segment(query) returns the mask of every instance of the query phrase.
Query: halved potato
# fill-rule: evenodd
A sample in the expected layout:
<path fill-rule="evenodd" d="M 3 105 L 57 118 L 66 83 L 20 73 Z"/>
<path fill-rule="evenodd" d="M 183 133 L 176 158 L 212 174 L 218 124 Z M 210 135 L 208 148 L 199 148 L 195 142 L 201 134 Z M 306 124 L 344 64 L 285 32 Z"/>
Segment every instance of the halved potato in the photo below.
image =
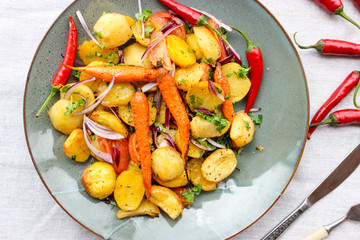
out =
<path fill-rule="evenodd" d="M 125 137 L 127 137 L 128 133 L 128 131 L 126 127 L 116 116 L 111 113 L 104 111 L 94 111 L 89 118 L 96 122 L 100 124 L 108 127 L 117 132 L 121 134 Z"/>
<path fill-rule="evenodd" d="M 184 164 L 180 154 L 174 149 L 170 147 L 163 147 L 157 149 L 153 152 L 151 156 L 152 164 L 152 169 L 155 175 L 159 177 L 162 181 L 169 181 L 174 179 L 178 177 L 183 173 L 184 169 Z"/>
<path fill-rule="evenodd" d="M 243 99 L 247 94 L 250 89 L 251 85 L 251 83 L 248 77 L 242 78 L 238 77 L 235 73 L 239 71 L 242 67 L 242 66 L 236 63 L 232 62 L 233 63 L 228 63 L 222 66 L 222 69 L 229 82 L 230 88 L 230 96 L 233 102 L 237 102 Z"/>
<path fill-rule="evenodd" d="M 190 108 L 192 109 L 200 107 L 208 109 L 209 111 L 213 111 L 219 107 L 222 103 L 223 101 L 214 94 L 215 93 L 210 92 L 209 88 L 208 81 L 201 81 L 197 83 L 187 92 L 186 97 L 186 101 Z M 212 83 L 217 87 L 215 88 L 220 89 L 222 96 L 223 92 L 219 84 L 215 83 Z"/>
<path fill-rule="evenodd" d="M 211 191 L 216 189 L 217 183 L 206 180 L 203 176 L 201 170 L 202 165 L 204 161 L 204 159 L 200 158 L 195 158 L 197 159 L 193 159 L 189 160 L 187 167 L 188 171 L 189 178 L 193 185 L 201 184 L 201 189 L 204 191 Z"/>
<path fill-rule="evenodd" d="M 120 209 L 117 213 L 117 217 L 120 219 L 126 218 L 129 217 L 145 215 L 149 215 L 151 217 L 157 217 L 160 213 L 160 211 L 158 207 L 153 203 L 144 199 L 143 199 L 140 205 L 136 210 L 132 211 L 125 211 Z"/>
<path fill-rule="evenodd" d="M 107 48 L 102 49 L 92 40 L 88 41 L 84 41 L 81 45 L 78 46 L 78 52 L 79 56 L 85 65 L 89 65 L 91 63 L 95 61 L 100 61 L 104 63 L 112 62 L 116 64 L 120 61 L 119 60 L 118 48 Z"/>
<path fill-rule="evenodd" d="M 140 20 L 138 20 L 135 24 L 131 26 L 131 29 L 135 37 L 137 42 L 138 42 L 142 45 L 146 47 L 148 47 L 150 43 L 150 38 L 142 38 L 142 25 Z"/>
<path fill-rule="evenodd" d="M 95 98 L 93 91 L 87 86 L 83 84 L 78 86 L 77 86 L 72 94 L 71 94 L 73 101 L 78 101 L 83 99 L 82 96 L 86 98 L 87 104 L 94 102 Z M 60 93 L 60 97 L 63 98 L 64 98 L 66 91 L 63 92 L 61 89 Z M 81 96 L 79 95 L 80 93 L 81 95 Z M 73 85 L 72 83 L 71 86 Z"/>
<path fill-rule="evenodd" d="M 185 171 L 184 169 L 183 174 L 182 174 L 178 177 L 172 180 L 168 181 L 163 181 L 158 177 L 155 174 L 153 177 L 160 185 L 171 188 L 175 188 L 185 186 L 188 182 Z"/>
<path fill-rule="evenodd" d="M 221 55 L 221 51 L 217 41 L 212 34 L 206 27 L 200 26 L 195 26 L 194 28 L 193 26 L 194 33 L 198 44 L 204 56 L 207 60 L 207 61 L 211 63 L 215 63 L 217 59 L 219 59 Z"/>
<path fill-rule="evenodd" d="M 145 188 L 143 182 L 143 177 L 141 172 L 134 170 L 125 170 L 117 177 L 116 184 L 114 192 L 114 197 L 116 202 L 120 209 L 127 211 L 133 211 L 137 209 L 142 201 L 145 192 Z"/>
<path fill-rule="evenodd" d="M 175 64 L 181 67 L 187 67 L 192 65 L 196 63 L 196 59 L 195 55 L 186 42 L 181 38 L 177 36 L 173 35 L 168 35 L 166 38 L 166 43 L 170 58 Z"/>
<path fill-rule="evenodd" d="M 123 51 L 124 51 L 124 61 L 125 65 L 129 65 L 140 66 L 147 68 L 152 68 L 153 66 L 150 62 L 148 58 L 146 58 L 142 63 L 141 59 L 143 55 L 147 48 L 138 43 L 133 43 L 125 48 Z"/>
<path fill-rule="evenodd" d="M 200 116 L 195 116 L 190 123 L 191 133 L 192 136 L 196 138 L 209 138 L 218 137 L 226 133 L 230 127 L 231 123 L 229 121 L 225 121 L 225 120 L 226 119 L 222 120 L 228 124 L 224 127 L 218 126 L 204 119 Z"/>
<path fill-rule="evenodd" d="M 135 90 L 134 86 L 130 83 L 122 82 L 124 83 L 115 83 L 110 91 L 106 96 L 101 103 L 103 106 L 110 107 L 114 107 L 127 105 L 130 101 L 132 96 L 135 92 Z M 103 82 L 99 84 L 98 92 L 99 90 L 99 95 L 104 92 L 107 88 L 108 87 L 106 82 Z"/>
<path fill-rule="evenodd" d="M 174 220 L 175 219 L 182 213 L 183 209 L 182 203 L 181 202 L 177 194 L 168 188 L 154 185 L 151 187 L 150 200 L 152 202 L 163 210 L 170 218 Z"/>
<path fill-rule="evenodd" d="M 175 72 L 175 81 L 178 88 L 185 91 L 189 91 L 192 87 L 194 85 L 199 82 L 205 72 L 199 63 L 196 63 L 188 67 L 182 68 L 177 68 Z"/>
<path fill-rule="evenodd" d="M 201 171 L 204 178 L 208 181 L 214 182 L 217 183 L 221 181 L 227 177 L 233 172 L 236 167 L 237 163 L 237 160 L 235 155 L 233 151 L 229 149 L 219 149 L 214 152 L 208 157 L 206 158 L 201 167 Z"/>
<path fill-rule="evenodd" d="M 239 112 L 235 115 L 230 132 L 230 137 L 235 148 L 239 148 L 247 144 L 252 141 L 254 135 L 255 127 L 253 122 L 250 116 L 243 112 Z"/>
<path fill-rule="evenodd" d="M 84 137 L 84 133 L 82 129 L 74 129 L 64 143 L 63 147 L 64 149 L 65 154 L 70 158 L 78 162 L 84 162 L 88 159 L 90 155 L 90 151 L 86 144 Z"/>
<path fill-rule="evenodd" d="M 196 59 L 200 59 L 204 56 L 202 52 L 201 48 L 200 48 L 196 38 L 195 34 L 187 34 L 186 38 L 186 42 L 187 42 L 189 46 L 195 54 L 196 58 Z"/>

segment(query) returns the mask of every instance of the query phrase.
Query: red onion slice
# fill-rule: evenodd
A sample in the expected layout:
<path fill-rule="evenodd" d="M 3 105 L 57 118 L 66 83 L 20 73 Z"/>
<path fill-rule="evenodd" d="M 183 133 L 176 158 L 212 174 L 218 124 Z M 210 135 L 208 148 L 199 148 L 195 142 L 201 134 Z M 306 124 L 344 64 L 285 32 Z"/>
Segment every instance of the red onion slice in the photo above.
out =
<path fill-rule="evenodd" d="M 199 12 L 204 15 L 212 19 L 217 24 L 221 27 L 222 27 L 228 31 L 228 32 L 232 32 L 234 30 L 229 26 L 227 25 L 217 18 L 211 14 L 207 12 L 193 8 L 194 7 L 189 7 L 192 9 Z"/>
<path fill-rule="evenodd" d="M 88 134 L 85 122 L 83 122 L 83 127 L 84 137 L 86 144 L 91 152 L 97 157 L 98 157 L 106 162 L 110 164 L 114 163 L 113 162 L 111 154 L 103 152 L 99 150 L 94 146 L 91 143 L 88 137 Z"/>
<path fill-rule="evenodd" d="M 119 140 L 125 138 L 124 136 L 119 133 L 118 133 L 107 127 L 99 124 L 93 121 L 89 118 L 85 116 L 83 120 L 87 127 L 95 134 L 101 137 L 108 139 L 115 140 Z"/>
<path fill-rule="evenodd" d="M 242 65 L 241 57 L 240 56 L 231 45 L 229 42 L 228 47 L 229 45 L 229 51 L 234 55 L 235 59 L 235 60 L 238 64 Z"/>
<path fill-rule="evenodd" d="M 157 84 L 156 82 L 150 82 L 146 84 L 141 88 L 142 93 L 143 92 L 144 93 L 148 91 L 154 87 L 158 85 Z"/>
<path fill-rule="evenodd" d="M 228 56 L 220 61 L 218 62 L 222 65 L 224 65 L 228 63 L 233 61 L 235 57 L 232 55 L 228 55 Z"/>
<path fill-rule="evenodd" d="M 157 111 L 157 114 L 159 114 L 161 107 L 162 96 L 160 90 L 159 90 L 155 93 L 153 101 L 155 102 L 155 107 Z"/>
<path fill-rule="evenodd" d="M 205 114 L 206 115 L 211 115 L 214 113 L 205 108 L 199 107 L 197 108 L 196 108 L 193 110 L 199 111 Z"/>
<path fill-rule="evenodd" d="M 173 138 L 172 138 L 170 134 L 167 133 L 162 131 L 158 128 L 156 127 L 152 127 L 153 131 L 154 129 L 155 131 L 165 135 L 164 141 L 166 139 L 168 139 L 168 142 L 172 148 L 173 148 L 180 153 L 181 153 L 181 152 Z M 154 138 L 153 141 L 156 142 L 156 136 L 154 141 Z"/>
<path fill-rule="evenodd" d="M 119 53 L 119 63 L 124 63 L 124 51 L 120 50 Z"/>
<path fill-rule="evenodd" d="M 80 11 L 78 10 L 77 9 L 76 14 L 83 28 L 88 35 L 95 43 L 96 44 L 101 48 L 101 46 L 98 41 L 94 38 L 89 29 Z"/>
<path fill-rule="evenodd" d="M 154 146 L 156 149 L 159 148 L 159 145 L 158 145 L 156 140 L 157 136 L 157 132 L 158 132 L 156 128 L 155 127 L 151 127 L 153 142 Z"/>
<path fill-rule="evenodd" d="M 168 107 L 166 107 L 165 116 L 165 123 L 164 125 L 165 129 L 169 130 L 170 124 L 170 112 Z"/>
<path fill-rule="evenodd" d="M 175 63 L 172 63 L 172 69 L 175 69 L 171 71 L 169 71 L 170 76 L 171 75 L 174 79 L 175 77 L 176 66 Z"/>
<path fill-rule="evenodd" d="M 194 139 L 192 139 L 190 140 L 192 144 L 193 144 L 200 149 L 206 151 L 211 151 L 216 150 L 209 147 L 206 147 L 202 145 L 197 141 Z"/>
<path fill-rule="evenodd" d="M 113 156 L 112 154 L 113 161 L 118 167 L 119 162 L 120 164 L 120 159 L 121 153 L 119 149 L 114 145 L 112 146 L 112 150 Z"/>
<path fill-rule="evenodd" d="M 225 100 L 224 96 L 220 93 L 219 92 L 217 88 L 213 83 L 212 81 L 208 80 L 208 87 L 209 91 L 218 97 L 221 101 L 225 101 Z"/>
<path fill-rule="evenodd" d="M 74 90 L 80 85 L 84 83 L 96 80 L 96 78 L 94 77 L 92 78 L 91 78 L 81 81 L 77 82 L 70 87 L 67 91 L 64 96 L 64 99 L 70 99 L 70 97 Z"/>
<path fill-rule="evenodd" d="M 116 77 L 122 73 L 119 73 L 115 75 L 109 84 L 108 88 L 98 97 L 94 104 L 87 108 L 86 108 L 83 110 L 75 113 L 75 115 L 82 115 L 89 112 L 93 110 L 97 107 L 110 91 L 114 84 Z"/>
<path fill-rule="evenodd" d="M 163 33 L 164 33 L 168 30 L 171 29 L 172 25 L 177 23 L 173 20 L 169 22 L 164 25 L 160 31 Z"/>
<path fill-rule="evenodd" d="M 111 107 L 110 109 L 112 112 L 117 118 L 121 123 L 122 121 L 123 126 L 128 130 L 127 124 L 122 120 L 118 113 L 118 111 L 116 111 L 116 107 Z"/>
<path fill-rule="evenodd" d="M 223 145 L 218 143 L 213 140 L 209 138 L 207 139 L 208 143 L 217 148 L 220 148 L 223 149 L 227 147 Z"/>
<path fill-rule="evenodd" d="M 150 50 L 154 47 L 162 40 L 173 31 L 178 28 L 182 26 L 182 24 L 173 24 L 169 30 L 168 30 L 160 37 L 153 43 L 147 48 L 143 55 L 141 59 L 141 62 L 143 62 L 146 58 Z"/>

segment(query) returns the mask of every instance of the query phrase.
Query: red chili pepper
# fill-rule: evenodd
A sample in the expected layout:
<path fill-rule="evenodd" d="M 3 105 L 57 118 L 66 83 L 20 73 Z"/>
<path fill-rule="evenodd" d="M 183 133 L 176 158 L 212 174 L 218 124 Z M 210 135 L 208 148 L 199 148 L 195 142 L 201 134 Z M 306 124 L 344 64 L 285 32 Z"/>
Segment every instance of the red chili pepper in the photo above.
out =
<path fill-rule="evenodd" d="M 65 55 L 61 65 L 54 77 L 52 82 L 51 91 L 51 92 L 48 98 L 47 98 L 42 106 L 36 115 L 37 118 L 48 104 L 50 101 L 56 94 L 62 86 L 66 85 L 71 74 L 71 69 L 64 66 L 64 65 L 68 65 L 73 66 L 75 61 L 77 45 L 77 30 L 75 24 L 71 15 L 69 17 L 69 30 L 67 43 Z"/>
<path fill-rule="evenodd" d="M 359 8 L 360 8 L 360 0 L 353 0 L 354 4 Z"/>
<path fill-rule="evenodd" d="M 354 21 L 345 14 L 343 10 L 344 7 L 341 0 L 314 0 L 314 1 L 328 12 L 328 13 L 336 15 L 339 15 L 356 26 L 356 27 L 360 29 L 360 26 Z"/>
<path fill-rule="evenodd" d="M 163 4 L 178 14 L 185 20 L 189 22 L 191 24 L 196 25 L 199 19 L 202 15 L 202 14 L 197 11 L 190 8 L 189 7 L 179 3 L 172 0 L 159 0 L 159 2 Z"/>
<path fill-rule="evenodd" d="M 311 124 L 310 127 L 312 127 L 322 125 L 329 124 L 332 126 L 346 125 L 353 124 L 360 124 L 360 110 L 354 109 L 346 109 L 342 110 L 336 111 L 330 114 L 328 119 L 322 122 L 314 124 Z"/>
<path fill-rule="evenodd" d="M 311 121 L 311 125 L 313 124 L 320 123 L 331 110 L 332 109 L 358 84 L 360 77 L 359 73 L 358 71 L 354 71 L 350 73 L 340 85 L 330 97 L 321 107 L 316 113 L 312 119 Z M 311 136 L 311 134 L 315 131 L 316 127 L 317 126 L 311 126 L 309 130 L 308 137 L 309 140 Z"/>
<path fill-rule="evenodd" d="M 295 37 L 296 33 L 294 35 L 294 40 L 298 47 L 302 49 L 306 49 L 313 48 L 323 55 L 331 55 L 352 56 L 360 56 L 360 44 L 358 44 L 350 42 L 338 40 L 328 39 L 323 39 L 319 40 L 316 44 L 308 46 L 303 46 L 301 45 L 297 42 Z"/>
<path fill-rule="evenodd" d="M 261 51 L 259 47 L 253 44 L 243 31 L 235 27 L 231 26 L 234 30 L 238 31 L 243 37 L 247 43 L 247 46 L 246 55 L 250 69 L 249 71 L 250 75 L 251 86 L 248 94 L 247 101 L 245 109 L 245 113 L 249 113 L 249 112 L 255 101 L 261 84 L 263 73 L 263 59 Z"/>

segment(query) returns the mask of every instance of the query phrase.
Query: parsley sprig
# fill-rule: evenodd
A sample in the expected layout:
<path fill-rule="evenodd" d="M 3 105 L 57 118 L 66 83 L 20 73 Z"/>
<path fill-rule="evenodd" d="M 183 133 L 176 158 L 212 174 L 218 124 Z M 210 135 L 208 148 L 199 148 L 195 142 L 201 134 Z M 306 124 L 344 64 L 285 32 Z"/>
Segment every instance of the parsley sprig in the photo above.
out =
<path fill-rule="evenodd" d="M 182 193 L 182 197 L 183 195 L 187 200 L 189 203 L 193 203 L 195 195 L 199 195 L 200 194 L 202 185 L 200 184 L 198 184 L 191 189 L 191 191 L 188 187 L 187 191 Z"/>
<path fill-rule="evenodd" d="M 77 109 L 77 108 L 86 104 L 86 100 L 84 99 L 82 99 L 77 101 L 73 101 L 72 95 L 71 97 L 71 102 L 67 108 L 66 107 L 67 111 L 63 114 L 66 116 L 68 116 Z"/>
<path fill-rule="evenodd" d="M 207 115 L 201 112 L 202 111 L 195 110 L 196 115 L 200 116 L 203 118 L 216 126 L 217 126 L 216 130 L 221 133 L 223 129 L 229 125 L 230 123 L 227 119 L 223 118 L 219 115 L 215 114 L 209 115 Z"/>
<path fill-rule="evenodd" d="M 152 13 L 152 11 L 150 10 L 145 10 L 141 13 L 136 13 L 135 16 L 136 19 L 145 22 L 151 17 Z"/>

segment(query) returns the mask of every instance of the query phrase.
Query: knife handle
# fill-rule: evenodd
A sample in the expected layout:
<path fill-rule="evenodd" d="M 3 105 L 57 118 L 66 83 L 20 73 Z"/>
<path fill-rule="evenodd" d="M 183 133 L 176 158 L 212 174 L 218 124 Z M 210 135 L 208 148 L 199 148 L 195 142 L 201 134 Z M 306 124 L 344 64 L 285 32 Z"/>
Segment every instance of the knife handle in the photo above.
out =
<path fill-rule="evenodd" d="M 295 220 L 309 207 L 306 201 L 304 201 L 304 202 L 280 223 L 264 237 L 260 240 L 274 240 L 280 237 Z"/>
<path fill-rule="evenodd" d="M 310 234 L 308 235 L 304 238 L 301 240 L 320 240 L 328 236 L 329 234 L 325 227 L 323 226 L 319 228 Z"/>

